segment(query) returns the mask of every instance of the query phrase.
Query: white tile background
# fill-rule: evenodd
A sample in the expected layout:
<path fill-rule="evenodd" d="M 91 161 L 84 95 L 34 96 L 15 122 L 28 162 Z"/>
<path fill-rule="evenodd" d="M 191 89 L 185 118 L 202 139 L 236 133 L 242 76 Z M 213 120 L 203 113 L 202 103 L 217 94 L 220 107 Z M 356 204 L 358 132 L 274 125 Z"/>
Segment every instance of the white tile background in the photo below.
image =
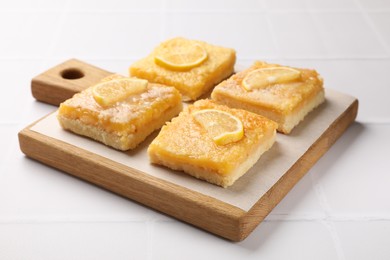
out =
<path fill-rule="evenodd" d="M 94 0 L 80 1 L 18 0 L 14 1 L 0 1 L 0 68 L 2 97 L 0 101 L 0 177 L 0 259 L 210 259 L 215 258 L 240 259 L 390 259 L 390 101 L 390 0 L 249 0 L 182 1 L 176 0 L 146 1 Z M 34 101 L 30 93 L 30 80 L 39 73 L 69 58 L 75 57 L 111 71 L 124 72 L 133 61 L 144 56 L 160 41 L 178 35 L 236 48 L 239 63 L 247 67 L 255 58 L 295 66 L 315 68 L 324 76 L 326 86 L 356 96 L 361 103 L 357 121 L 293 189 L 256 230 L 244 242 L 232 243 L 72 177 L 27 158 L 19 151 L 17 132 L 25 126 L 52 111 L 55 107 Z"/>

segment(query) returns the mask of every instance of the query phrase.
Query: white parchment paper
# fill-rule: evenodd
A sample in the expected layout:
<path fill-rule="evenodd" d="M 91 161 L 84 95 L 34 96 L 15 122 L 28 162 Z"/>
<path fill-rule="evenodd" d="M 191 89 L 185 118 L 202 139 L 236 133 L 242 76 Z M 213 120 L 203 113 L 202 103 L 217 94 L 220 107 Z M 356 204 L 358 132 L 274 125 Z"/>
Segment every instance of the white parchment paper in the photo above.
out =
<path fill-rule="evenodd" d="M 151 165 L 146 152 L 148 146 L 157 133 L 153 134 L 136 149 L 128 152 L 123 152 L 117 151 L 97 142 L 71 133 L 62 129 L 59 124 L 56 118 L 56 113 L 52 114 L 31 127 L 31 130 L 76 146 L 94 153 L 126 166 L 139 170 L 145 173 L 182 186 L 225 202 L 247 211 L 264 195 L 309 148 L 321 135 L 353 102 L 356 98 L 338 92 L 333 90 L 326 89 L 326 102 L 312 112 L 294 129 L 290 135 L 277 134 L 276 142 L 270 150 L 266 152 L 252 168 L 232 186 L 226 189 L 196 179 L 183 173 L 158 166 Z"/>

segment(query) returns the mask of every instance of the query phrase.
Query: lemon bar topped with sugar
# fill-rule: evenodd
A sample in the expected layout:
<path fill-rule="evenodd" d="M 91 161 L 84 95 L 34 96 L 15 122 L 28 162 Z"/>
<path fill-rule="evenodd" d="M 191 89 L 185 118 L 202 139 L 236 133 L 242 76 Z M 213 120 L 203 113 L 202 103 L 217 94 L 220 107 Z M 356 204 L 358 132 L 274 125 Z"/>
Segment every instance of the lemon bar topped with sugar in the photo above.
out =
<path fill-rule="evenodd" d="M 159 83 L 177 88 L 182 95 L 184 101 L 192 100 L 196 100 L 198 97 L 207 92 L 214 86 L 233 73 L 236 57 L 234 49 L 212 45 L 202 41 L 192 40 L 179 37 L 165 41 L 154 49 L 150 55 L 132 64 L 129 69 L 129 73 L 133 76 L 140 78 L 146 79 L 151 82 Z"/>
<path fill-rule="evenodd" d="M 126 150 L 134 148 L 146 138 L 151 133 L 180 112 L 182 108 L 181 95 L 175 88 L 152 83 L 145 80 L 124 77 L 119 75 L 114 75 L 102 80 L 102 82 L 94 86 L 88 88 L 62 103 L 59 108 L 57 117 L 62 127 L 77 134 L 89 137 L 119 150 Z"/>
<path fill-rule="evenodd" d="M 267 117 L 278 123 L 278 131 L 288 134 L 313 109 L 323 103 L 325 99 L 324 95 L 323 80 L 315 70 L 295 68 L 289 67 L 257 61 L 251 67 L 232 76 L 215 87 L 211 96 L 213 100 L 231 107 L 244 109 Z"/>
<path fill-rule="evenodd" d="M 232 109 L 226 106 L 217 104 L 210 100 L 200 100 L 185 108 L 178 116 L 174 118 L 163 127 L 158 135 L 149 146 L 148 153 L 152 163 L 163 165 L 175 170 L 181 170 L 195 177 L 226 188 L 231 185 L 254 165 L 262 154 L 273 145 L 276 133 L 276 123 L 262 116 L 240 109 Z"/>

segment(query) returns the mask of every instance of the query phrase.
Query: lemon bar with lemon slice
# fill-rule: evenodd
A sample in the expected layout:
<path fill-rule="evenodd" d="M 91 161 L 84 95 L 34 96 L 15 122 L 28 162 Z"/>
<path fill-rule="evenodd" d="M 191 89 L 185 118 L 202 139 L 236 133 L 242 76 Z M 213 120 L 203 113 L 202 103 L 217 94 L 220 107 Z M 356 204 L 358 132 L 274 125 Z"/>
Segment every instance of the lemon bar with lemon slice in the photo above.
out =
<path fill-rule="evenodd" d="M 324 102 L 325 98 L 322 78 L 315 70 L 295 68 L 261 62 L 257 61 L 251 67 L 232 76 L 215 87 L 211 95 L 212 99 L 220 103 L 231 107 L 244 109 L 267 117 L 278 123 L 278 131 L 286 134 L 290 133 L 295 126 L 299 124 L 309 112 Z"/>
<path fill-rule="evenodd" d="M 147 82 L 147 80 L 133 78 L 129 78 L 118 75 L 114 75 L 102 80 L 99 84 L 88 88 L 62 103 L 59 108 L 57 117 L 62 127 L 77 134 L 91 138 L 119 150 L 126 150 L 133 149 L 155 130 L 159 128 L 182 110 L 181 94 L 175 88 Z"/>
<path fill-rule="evenodd" d="M 155 48 L 149 56 L 136 62 L 130 66 L 129 73 L 133 76 L 140 78 L 146 79 L 151 82 L 172 86 L 178 89 L 183 96 L 183 101 L 196 100 L 198 97 L 207 92 L 214 86 L 233 73 L 236 57 L 234 49 L 216 46 L 204 42 L 177 37 L 164 42 Z"/>
<path fill-rule="evenodd" d="M 275 140 L 277 124 L 262 116 L 240 109 L 233 109 L 210 100 L 199 100 L 185 109 L 162 128 L 158 136 L 153 140 L 148 149 L 149 158 L 152 163 L 162 165 L 175 170 L 181 170 L 192 176 L 223 187 L 228 187 L 249 170 L 258 160 L 260 156 L 272 146 Z"/>

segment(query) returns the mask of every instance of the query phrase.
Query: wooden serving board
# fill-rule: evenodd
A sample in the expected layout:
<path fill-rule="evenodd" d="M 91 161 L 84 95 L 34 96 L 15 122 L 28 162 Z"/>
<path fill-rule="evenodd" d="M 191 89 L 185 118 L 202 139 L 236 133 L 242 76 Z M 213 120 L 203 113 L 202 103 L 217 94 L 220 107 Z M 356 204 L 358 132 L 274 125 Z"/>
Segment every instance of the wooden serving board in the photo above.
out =
<path fill-rule="evenodd" d="M 114 73 L 112 73 L 76 59 L 70 59 L 34 77 L 31 82 L 31 90 L 33 97 L 39 101 L 58 106 L 62 102 L 72 97 L 76 93 L 80 92 L 84 89 L 97 83 L 102 79 Z"/>
<path fill-rule="evenodd" d="M 51 114 L 28 126 L 19 133 L 20 148 L 27 156 L 150 207 L 215 234 L 234 241 L 241 241 L 247 237 L 315 163 L 333 144 L 356 118 L 359 102 L 353 97 L 331 90 L 326 90 L 326 102 L 307 117 L 289 136 L 278 134 L 276 144 L 266 153 L 260 159 L 248 173 L 227 189 L 219 187 L 162 167 L 149 165 L 146 150 L 153 137 L 148 138 L 139 148 L 128 152 L 120 152 L 88 139 L 70 133 L 61 129 L 55 118 L 55 114 Z M 76 84 L 74 79 L 64 79 L 58 71 L 52 69 L 39 76 L 49 74 L 50 83 L 44 82 L 48 97 L 52 91 L 57 99 L 49 102 L 53 103 L 68 98 L 67 94 L 58 93 L 58 89 L 64 89 L 63 83 L 59 83 L 56 77 L 62 82 L 71 82 L 66 87 L 76 92 L 86 87 L 85 85 L 72 88 L 72 84 Z M 84 75 L 89 73 L 88 65 L 82 62 Z M 72 68 L 78 70 L 78 61 L 71 60 Z M 100 75 L 92 81 L 98 82 Z M 60 65 L 67 68 L 66 62 Z"/>

